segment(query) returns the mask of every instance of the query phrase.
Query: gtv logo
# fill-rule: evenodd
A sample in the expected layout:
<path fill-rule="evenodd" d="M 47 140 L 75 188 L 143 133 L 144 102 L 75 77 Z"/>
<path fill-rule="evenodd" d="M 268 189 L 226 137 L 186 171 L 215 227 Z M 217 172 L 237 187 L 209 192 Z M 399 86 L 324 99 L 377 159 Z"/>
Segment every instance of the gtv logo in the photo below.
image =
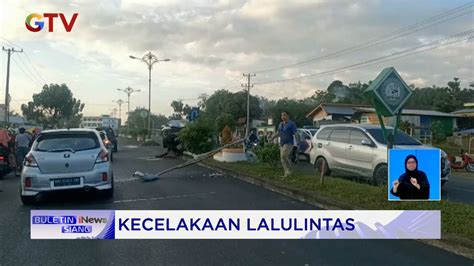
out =
<path fill-rule="evenodd" d="M 25 24 L 26 28 L 32 32 L 37 32 L 41 31 L 44 27 L 45 23 L 42 19 L 48 20 L 48 31 L 53 33 L 54 29 L 54 18 L 60 18 L 65 30 L 69 33 L 71 31 L 78 15 L 78 13 L 74 13 L 71 18 L 69 23 L 63 13 L 44 13 L 43 15 L 36 13 L 32 13 L 26 17 Z M 34 18 L 35 20 L 33 26 L 31 23 Z"/>

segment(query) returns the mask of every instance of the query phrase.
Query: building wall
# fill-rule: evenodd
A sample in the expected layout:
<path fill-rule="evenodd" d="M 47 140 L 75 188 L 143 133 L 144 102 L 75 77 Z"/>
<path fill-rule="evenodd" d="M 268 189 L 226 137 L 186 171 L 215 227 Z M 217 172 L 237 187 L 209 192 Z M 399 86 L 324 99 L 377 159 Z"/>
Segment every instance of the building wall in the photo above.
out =
<path fill-rule="evenodd" d="M 81 123 L 81 127 L 86 128 L 110 127 L 114 128 L 112 129 L 117 129 L 119 126 L 119 120 L 120 119 L 106 116 L 84 116 L 82 119 Z"/>
<path fill-rule="evenodd" d="M 442 127 L 442 131 L 448 136 L 453 134 L 454 128 L 454 118 L 448 117 L 428 117 L 428 120 L 431 126 L 434 122 L 438 121 L 441 123 Z"/>
<path fill-rule="evenodd" d="M 102 121 L 102 126 L 105 127 L 112 127 L 110 128 L 117 129 L 119 126 L 119 119 L 116 118 L 104 117 Z"/>
<path fill-rule="evenodd" d="M 322 120 L 328 116 L 328 114 L 323 110 L 325 109 L 321 109 L 319 112 L 315 113 L 313 117 L 313 121 L 318 121 Z"/>
<path fill-rule="evenodd" d="M 371 124 L 378 125 L 379 123 L 378 117 L 377 117 L 376 113 L 365 113 L 361 115 L 360 123 L 365 124 Z M 390 122 L 388 118 L 384 117 L 384 124 L 386 125 Z"/>

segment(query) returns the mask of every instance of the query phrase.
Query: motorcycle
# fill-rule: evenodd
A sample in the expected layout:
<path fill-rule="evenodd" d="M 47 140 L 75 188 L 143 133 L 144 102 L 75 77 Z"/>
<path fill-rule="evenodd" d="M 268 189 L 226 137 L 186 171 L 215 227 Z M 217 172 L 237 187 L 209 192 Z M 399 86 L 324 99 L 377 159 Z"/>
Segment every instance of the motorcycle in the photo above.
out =
<path fill-rule="evenodd" d="M 456 160 L 454 156 L 451 156 L 451 168 L 455 170 L 459 170 L 464 169 L 469 172 L 474 172 L 474 160 L 468 153 L 464 153 L 461 157 L 461 161 L 456 161 Z"/>

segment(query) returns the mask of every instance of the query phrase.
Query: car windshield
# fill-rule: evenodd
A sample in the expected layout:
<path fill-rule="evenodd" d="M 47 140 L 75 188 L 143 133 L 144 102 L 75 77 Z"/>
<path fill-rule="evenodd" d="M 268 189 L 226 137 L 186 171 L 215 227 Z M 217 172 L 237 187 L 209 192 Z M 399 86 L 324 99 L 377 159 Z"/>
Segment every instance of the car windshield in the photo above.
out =
<path fill-rule="evenodd" d="M 37 140 L 33 148 L 34 151 L 52 152 L 57 152 L 68 151 L 73 152 L 86 150 L 95 149 L 100 147 L 97 137 L 94 133 L 79 133 L 75 134 L 69 133 L 56 133 L 41 135 Z"/>
<path fill-rule="evenodd" d="M 412 137 L 400 130 L 397 130 L 397 132 L 395 135 L 395 141 L 394 145 L 421 145 L 421 143 Z M 387 143 L 383 136 L 382 130 L 383 129 L 380 128 L 376 129 L 369 129 L 367 130 L 374 139 L 379 143 L 383 144 L 387 144 Z"/>

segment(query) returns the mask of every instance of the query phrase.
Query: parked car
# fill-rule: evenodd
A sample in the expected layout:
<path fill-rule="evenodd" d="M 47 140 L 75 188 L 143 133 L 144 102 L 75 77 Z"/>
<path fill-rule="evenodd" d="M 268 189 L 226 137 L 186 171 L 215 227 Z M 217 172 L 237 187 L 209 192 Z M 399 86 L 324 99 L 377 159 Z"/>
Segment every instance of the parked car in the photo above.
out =
<path fill-rule="evenodd" d="M 105 128 L 104 131 L 108 139 L 112 144 L 113 149 L 112 150 L 113 152 L 117 152 L 118 150 L 118 142 L 117 137 L 114 131 L 110 126 L 109 128 Z"/>
<path fill-rule="evenodd" d="M 109 139 L 106 132 L 102 130 L 103 131 L 99 131 L 99 134 L 104 145 L 107 149 L 109 153 L 111 163 L 112 161 L 113 163 L 113 158 L 114 146 L 113 142 Z"/>
<path fill-rule="evenodd" d="M 112 166 L 109 158 L 109 154 L 97 131 L 92 129 L 61 129 L 57 130 L 49 130 L 42 132 L 34 142 L 30 151 L 25 158 L 23 169 L 21 173 L 20 193 L 23 204 L 32 204 L 36 202 L 36 196 L 41 193 L 64 190 L 85 190 L 83 191 L 96 190 L 100 191 L 107 197 L 113 197 L 114 187 L 114 180 Z"/>
<path fill-rule="evenodd" d="M 311 140 L 316 133 L 318 129 L 316 128 L 298 128 L 297 131 L 296 136 L 297 148 L 297 152 L 298 156 L 304 156 L 308 162 L 310 160 Z"/>
<path fill-rule="evenodd" d="M 376 125 L 352 124 L 334 124 L 321 127 L 317 134 L 312 138 L 312 148 L 310 154 L 310 161 L 320 173 L 323 169 L 321 168 L 324 164 L 324 171 L 327 175 L 333 170 L 338 170 L 352 174 L 373 179 L 378 184 L 386 182 L 388 170 L 387 161 L 387 150 L 381 127 Z M 400 149 L 414 149 L 433 148 L 424 145 L 412 137 L 403 132 L 398 130 L 395 136 L 395 148 Z M 442 185 L 448 181 L 451 170 L 450 163 L 446 153 L 441 150 L 441 179 Z M 394 129 L 387 126 L 387 129 Z"/>

